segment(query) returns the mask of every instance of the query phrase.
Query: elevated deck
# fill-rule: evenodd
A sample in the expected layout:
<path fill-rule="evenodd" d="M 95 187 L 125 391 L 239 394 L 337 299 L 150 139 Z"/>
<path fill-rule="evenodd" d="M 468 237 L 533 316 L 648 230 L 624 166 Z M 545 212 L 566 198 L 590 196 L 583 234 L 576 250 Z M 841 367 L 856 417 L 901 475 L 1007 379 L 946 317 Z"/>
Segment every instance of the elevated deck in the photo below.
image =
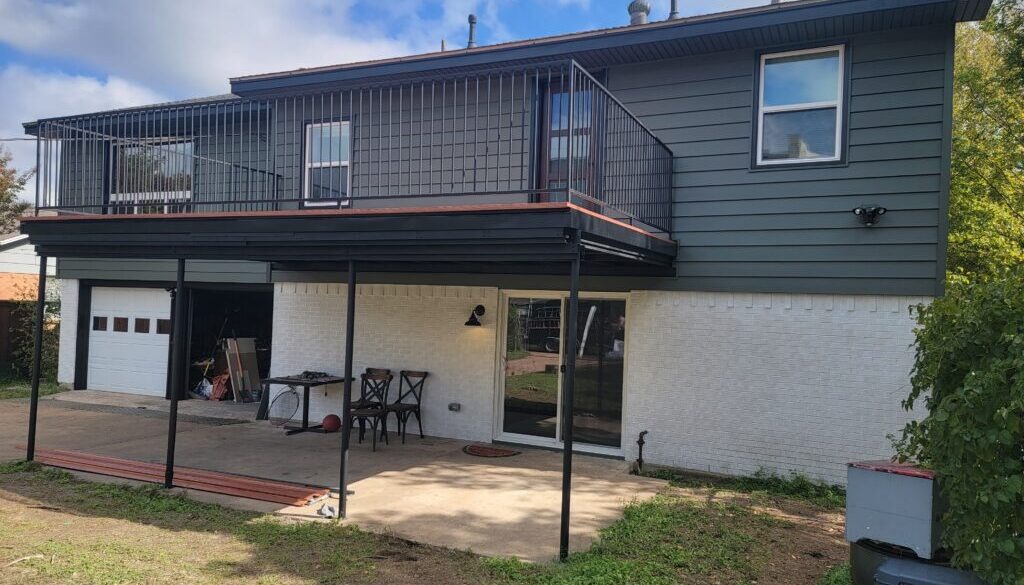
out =
<path fill-rule="evenodd" d="M 572 260 L 578 247 L 583 252 L 587 274 L 670 276 L 677 245 L 666 237 L 569 202 L 548 202 L 357 209 L 320 209 L 281 211 L 224 211 L 207 213 L 108 215 L 63 215 L 26 218 L 21 227 L 40 254 L 53 257 L 161 259 L 165 258 L 249 260 L 273 262 L 293 269 L 324 267 L 350 260 L 371 263 L 376 271 L 407 271 L 564 273 L 564 263 Z"/>

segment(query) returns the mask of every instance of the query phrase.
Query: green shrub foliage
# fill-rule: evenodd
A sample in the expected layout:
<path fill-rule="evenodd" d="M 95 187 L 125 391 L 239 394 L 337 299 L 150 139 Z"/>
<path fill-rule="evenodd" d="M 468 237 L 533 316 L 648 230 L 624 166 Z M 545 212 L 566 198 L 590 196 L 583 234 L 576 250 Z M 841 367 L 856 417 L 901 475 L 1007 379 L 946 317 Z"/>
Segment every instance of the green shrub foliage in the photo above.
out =
<path fill-rule="evenodd" d="M 915 460 L 937 472 L 940 490 L 949 505 L 942 522 L 944 544 L 953 552 L 955 565 L 972 568 L 993 585 L 1024 585 L 1024 270 L 1017 270 L 988 283 L 953 285 L 946 295 L 930 304 L 913 308 L 919 325 L 916 334 L 916 363 L 912 376 L 912 391 L 903 404 L 909 409 L 922 401 L 928 413 L 922 421 L 907 424 L 896 446 L 902 460 Z"/>
<path fill-rule="evenodd" d="M 16 374 L 26 376 L 31 374 L 34 349 L 34 339 L 37 290 L 33 287 L 20 288 L 17 292 L 18 298 L 31 299 L 19 303 L 12 309 L 10 338 L 12 345 L 12 366 Z M 60 297 L 56 279 L 48 279 L 44 312 L 44 324 L 41 351 L 41 379 L 55 381 L 57 377 L 59 342 L 60 310 Z"/>

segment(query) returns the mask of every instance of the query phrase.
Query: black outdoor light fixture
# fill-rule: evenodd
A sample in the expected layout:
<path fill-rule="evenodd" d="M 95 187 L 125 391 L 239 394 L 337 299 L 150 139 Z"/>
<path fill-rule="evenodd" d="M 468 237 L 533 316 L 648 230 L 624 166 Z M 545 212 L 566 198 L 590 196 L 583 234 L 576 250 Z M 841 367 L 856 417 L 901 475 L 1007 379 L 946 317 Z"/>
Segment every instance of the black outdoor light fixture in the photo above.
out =
<path fill-rule="evenodd" d="M 482 325 L 478 317 L 485 315 L 485 307 L 482 305 L 477 305 L 473 310 L 470 315 L 467 321 L 465 322 L 465 326 L 471 326 L 478 327 Z"/>
<path fill-rule="evenodd" d="M 852 212 L 859 217 L 865 226 L 870 227 L 874 225 L 880 216 L 884 215 L 887 211 L 886 207 L 876 206 L 860 206 L 853 209 Z"/>

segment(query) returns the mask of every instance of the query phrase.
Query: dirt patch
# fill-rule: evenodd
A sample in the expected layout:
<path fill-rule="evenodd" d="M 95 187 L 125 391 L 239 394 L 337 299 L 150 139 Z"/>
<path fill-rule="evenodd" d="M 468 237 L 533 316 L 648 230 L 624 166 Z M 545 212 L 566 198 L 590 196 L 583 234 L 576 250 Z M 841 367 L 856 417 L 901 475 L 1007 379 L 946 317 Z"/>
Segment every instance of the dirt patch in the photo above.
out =
<path fill-rule="evenodd" d="M 825 509 L 802 501 L 759 494 L 751 494 L 713 488 L 690 488 L 668 487 L 664 493 L 705 503 L 720 503 L 733 504 L 776 520 L 759 532 L 765 554 L 760 575 L 757 580 L 758 585 L 816 585 L 829 569 L 849 562 L 849 549 L 844 537 L 844 516 L 841 511 Z"/>

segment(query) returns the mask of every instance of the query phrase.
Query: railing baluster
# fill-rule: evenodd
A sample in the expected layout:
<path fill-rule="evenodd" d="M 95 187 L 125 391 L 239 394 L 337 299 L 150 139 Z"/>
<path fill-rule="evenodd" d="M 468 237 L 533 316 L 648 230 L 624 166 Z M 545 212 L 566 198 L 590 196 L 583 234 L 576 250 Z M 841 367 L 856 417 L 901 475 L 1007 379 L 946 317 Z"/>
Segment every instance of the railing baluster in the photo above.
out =
<path fill-rule="evenodd" d="M 595 78 L 575 61 L 557 61 L 545 64 L 463 72 L 253 100 L 238 98 L 48 120 L 38 123 L 37 207 L 89 213 L 185 212 L 214 210 L 269 211 L 299 204 L 313 196 L 343 205 L 358 197 L 370 198 L 529 193 L 535 201 L 537 194 L 561 192 L 574 201 L 626 220 L 665 230 L 671 229 L 673 162 L 671 151 Z M 313 192 L 313 176 L 307 167 L 312 143 L 307 124 L 321 125 L 318 191 Z M 348 124 L 348 147 L 338 142 L 344 124 Z M 345 167 L 337 163 L 347 151 Z"/>

